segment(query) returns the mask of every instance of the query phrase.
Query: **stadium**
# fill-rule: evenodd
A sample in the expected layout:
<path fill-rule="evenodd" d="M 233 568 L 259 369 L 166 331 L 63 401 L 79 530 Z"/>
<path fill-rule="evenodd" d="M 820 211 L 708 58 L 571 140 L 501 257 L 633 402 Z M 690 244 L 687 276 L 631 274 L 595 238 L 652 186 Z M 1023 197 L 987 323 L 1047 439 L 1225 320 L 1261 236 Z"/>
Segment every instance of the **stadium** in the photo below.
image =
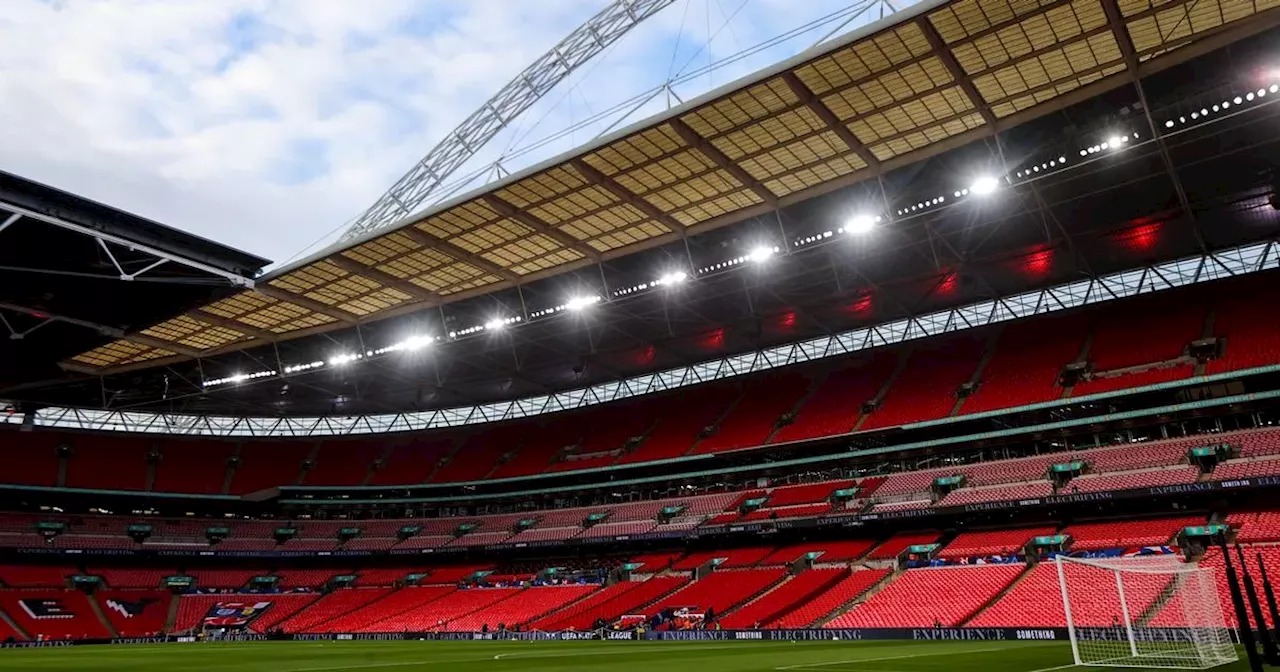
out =
<path fill-rule="evenodd" d="M 1097 667 L 1256 670 L 1279 663 L 1275 585 L 1280 576 L 1280 107 L 1280 5 L 1259 0 L 929 0 L 889 11 L 867 25 L 523 170 L 427 203 L 461 159 L 573 70 L 671 1 L 618 0 L 533 65 L 421 162 L 330 248 L 264 273 L 270 261 L 11 174 L 0 175 L 0 507 L 0 666 L 13 670 L 638 670 L 696 665 L 710 672 L 1002 670 L 1032 672 Z"/>

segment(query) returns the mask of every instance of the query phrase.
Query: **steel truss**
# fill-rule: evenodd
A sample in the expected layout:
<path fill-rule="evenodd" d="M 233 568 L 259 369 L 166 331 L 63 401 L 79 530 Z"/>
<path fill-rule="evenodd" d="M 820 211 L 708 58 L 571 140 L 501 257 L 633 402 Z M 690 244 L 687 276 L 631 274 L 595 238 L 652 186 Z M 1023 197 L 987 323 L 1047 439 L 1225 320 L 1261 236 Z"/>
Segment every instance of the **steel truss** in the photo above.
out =
<path fill-rule="evenodd" d="M 591 406 L 910 341 L 1190 285 L 1280 268 L 1280 240 L 1270 240 L 989 300 L 789 344 L 563 392 L 484 405 L 417 412 L 356 416 L 279 417 L 241 417 L 57 408 L 36 410 L 34 425 L 48 428 L 157 434 L 242 437 L 321 437 L 416 431 L 504 421 Z M 22 424 L 23 414 L 0 415 L 0 424 Z"/>
<path fill-rule="evenodd" d="M 410 215 L 438 189 L 450 175 L 514 120 L 578 68 L 606 49 L 641 22 L 672 4 L 676 0 L 617 0 L 587 21 L 549 51 L 536 60 L 453 130 L 371 207 L 357 218 L 340 239 L 346 241 L 386 227 Z"/>

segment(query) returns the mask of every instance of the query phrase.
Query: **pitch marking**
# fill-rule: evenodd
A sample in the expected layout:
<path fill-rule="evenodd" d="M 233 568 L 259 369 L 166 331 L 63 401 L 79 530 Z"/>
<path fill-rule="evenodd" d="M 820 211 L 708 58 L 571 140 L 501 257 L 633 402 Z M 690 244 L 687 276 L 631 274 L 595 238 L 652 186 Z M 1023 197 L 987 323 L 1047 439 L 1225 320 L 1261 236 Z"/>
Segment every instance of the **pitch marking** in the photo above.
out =
<path fill-rule="evenodd" d="M 1008 650 L 1012 647 L 998 647 L 993 648 L 925 653 L 893 656 L 852 659 L 836 661 L 816 662 L 777 667 L 774 670 L 799 670 L 820 667 L 826 667 L 849 664 L 909 659 L 943 655 L 959 655 L 975 653 L 1002 651 Z"/>

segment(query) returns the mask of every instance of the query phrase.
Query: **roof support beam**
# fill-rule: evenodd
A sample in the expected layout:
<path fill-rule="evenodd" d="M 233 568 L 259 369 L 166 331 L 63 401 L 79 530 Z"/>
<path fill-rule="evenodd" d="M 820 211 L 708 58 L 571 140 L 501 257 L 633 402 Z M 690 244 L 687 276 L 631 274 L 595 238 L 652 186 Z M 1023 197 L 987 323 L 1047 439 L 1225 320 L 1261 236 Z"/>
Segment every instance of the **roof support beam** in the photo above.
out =
<path fill-rule="evenodd" d="M 706 158 L 729 174 L 771 206 L 776 208 L 778 204 L 777 196 L 768 189 L 753 176 L 738 164 L 725 155 L 719 148 L 701 136 L 691 127 L 676 116 L 667 122 L 682 140 L 688 145 L 703 154 Z"/>
<path fill-rule="evenodd" d="M 0 233 L 16 222 L 23 216 L 19 213 L 13 213 L 2 222 L 0 222 Z"/>
<path fill-rule="evenodd" d="M 599 251 L 584 242 L 546 222 L 539 217 L 503 199 L 495 194 L 486 194 L 481 197 L 487 205 L 500 215 L 508 219 L 514 220 L 554 240 L 565 247 L 577 251 L 598 263 L 602 259 Z"/>
<path fill-rule="evenodd" d="M 1181 210 L 1191 223 L 1193 233 L 1202 252 L 1208 251 L 1184 187 L 1177 173 L 1176 167 L 1161 134 L 1152 117 L 1142 81 L 1139 58 L 1116 0 L 1101 0 L 1108 24 L 1119 47 L 1125 63 L 1127 72 L 1134 86 L 1150 133 L 1157 146 L 1167 174 L 1175 190 Z"/>
<path fill-rule="evenodd" d="M 340 321 L 355 324 L 359 322 L 358 316 L 341 309 L 323 303 L 288 290 L 273 286 L 268 283 L 260 283 L 254 290 L 273 299 L 302 307 L 314 312 L 330 316 Z"/>
<path fill-rule="evenodd" d="M 417 285 L 411 282 L 375 268 L 371 267 L 338 253 L 329 257 L 328 261 L 351 274 L 361 276 L 374 281 L 383 286 L 411 296 L 420 301 L 440 302 L 441 298 L 439 294 Z"/>
<path fill-rule="evenodd" d="M 448 241 L 433 235 L 415 226 L 409 226 L 397 231 L 407 235 L 426 247 L 436 250 L 460 262 L 471 265 L 488 273 L 502 278 L 515 284 L 519 284 L 521 279 L 519 275 L 505 268 L 478 255 L 467 251 Z"/>
<path fill-rule="evenodd" d="M 880 161 L 836 116 L 792 71 L 783 73 L 782 78 L 795 95 L 832 131 L 871 169 L 878 170 L 880 166 Z"/>
<path fill-rule="evenodd" d="M 914 20 L 929 43 L 932 50 L 939 58 L 988 125 L 995 126 L 997 118 L 968 75 L 956 60 L 953 54 L 926 15 L 923 15 Z"/>
<path fill-rule="evenodd" d="M 190 318 L 206 324 L 236 331 L 257 339 L 268 342 L 275 342 L 279 338 L 274 332 L 249 325 L 237 320 L 214 314 L 203 309 L 197 309 L 186 314 Z"/>
<path fill-rule="evenodd" d="M 198 350 L 175 343 L 139 333 L 123 335 L 122 340 L 144 346 L 164 350 L 195 359 L 201 358 L 204 354 Z"/>
<path fill-rule="evenodd" d="M 687 227 L 648 201 L 627 189 L 614 180 L 580 159 L 572 159 L 571 164 L 587 181 L 608 191 L 621 201 L 630 205 L 669 230 L 682 236 L 687 236 Z"/>

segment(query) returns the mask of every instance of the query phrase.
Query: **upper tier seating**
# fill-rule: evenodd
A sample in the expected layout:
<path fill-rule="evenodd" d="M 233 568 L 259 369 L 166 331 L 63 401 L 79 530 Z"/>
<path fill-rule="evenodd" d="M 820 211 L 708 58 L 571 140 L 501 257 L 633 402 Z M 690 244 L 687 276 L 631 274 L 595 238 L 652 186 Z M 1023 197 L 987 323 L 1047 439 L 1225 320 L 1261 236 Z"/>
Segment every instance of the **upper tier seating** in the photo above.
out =
<path fill-rule="evenodd" d="M 769 491 L 768 507 L 783 507 L 826 502 L 835 491 L 855 487 L 856 481 L 850 480 L 833 481 L 777 487 Z"/>
<path fill-rule="evenodd" d="M 1241 446 L 1240 451 L 1241 457 L 1252 457 L 1280 455 L 1280 429 L 1269 429 L 1260 431 L 1248 432 L 1237 435 L 1232 435 L 1233 438 L 1238 436 Z"/>
<path fill-rule="evenodd" d="M 831 622 L 830 627 L 930 627 L 937 622 L 946 627 L 957 626 L 973 615 L 975 611 L 998 594 L 1026 568 L 1023 564 L 997 564 L 993 565 L 956 566 L 907 570 L 867 601 Z"/>
<path fill-rule="evenodd" d="M 728 629 L 747 628 L 759 626 L 769 627 L 779 617 L 827 590 L 831 586 L 850 572 L 844 568 L 810 569 L 809 570 L 787 578 L 773 589 L 739 608 L 732 611 L 720 620 L 721 626 Z"/>
<path fill-rule="evenodd" d="M 941 418 L 949 416 L 957 401 L 955 390 L 972 378 L 983 356 L 985 344 L 981 341 L 961 336 L 942 347 L 935 348 L 925 345 L 913 351 L 910 355 L 906 366 L 889 388 L 880 407 L 870 414 L 860 427 L 861 430 L 870 430 Z"/>
<path fill-rule="evenodd" d="M 420 484 L 427 481 L 436 471 L 441 461 L 453 452 L 456 446 L 457 437 L 450 436 L 429 440 L 415 440 L 405 443 L 394 445 L 382 468 L 375 468 L 368 485 Z"/>
<path fill-rule="evenodd" d="M 530 623 L 529 628 L 549 631 L 570 629 L 581 630 L 589 629 L 598 618 L 610 622 L 621 616 L 636 613 L 642 608 L 684 585 L 689 579 L 677 576 L 656 576 L 645 581 L 621 582 L 599 590 L 588 597 L 547 615 Z"/>
<path fill-rule="evenodd" d="M 65 486 L 77 488 L 131 490 L 144 490 L 146 484 L 148 443 L 125 436 L 97 435 L 80 435 L 69 441 L 74 455 L 67 460 Z"/>
<path fill-rule="evenodd" d="M 896 368 L 898 357 L 893 353 L 878 353 L 871 359 L 854 363 L 832 371 L 822 383 L 802 405 L 793 423 L 781 428 L 771 443 L 779 443 L 847 433 L 851 432 L 861 413 L 862 405 L 873 398 L 882 388 Z"/>
<path fill-rule="evenodd" d="M 111 635 L 94 614 L 85 593 L 74 590 L 39 590 L 25 589 L 0 591 L 0 609 L 10 617 L 16 625 L 34 639 L 56 640 L 90 638 L 107 638 Z M 58 614 L 55 618 L 49 614 Z"/>
<path fill-rule="evenodd" d="M 1063 367 L 1079 355 L 1087 334 L 1086 322 L 1078 316 L 1054 317 L 1041 320 L 1032 320 L 1008 325 L 998 339 L 993 355 L 981 374 L 979 387 L 961 406 L 961 414 L 969 414 L 1049 401 L 1060 397 L 1063 389 L 1056 384 Z"/>
<path fill-rule="evenodd" d="M 1102 310 L 1093 317 L 1093 338 L 1088 355 L 1096 372 L 1106 372 L 1175 359 L 1182 356 L 1185 348 L 1190 342 L 1200 337 L 1204 325 L 1205 311 L 1202 304 L 1188 304 L 1185 297 L 1177 297 L 1176 302 L 1166 295 L 1146 298 L 1140 305 L 1129 302 Z M 1189 376 L 1193 369 L 1191 364 L 1177 366 L 1112 377 L 1097 378 L 1077 384 L 1072 391 L 1075 397 L 1174 380 Z"/>
<path fill-rule="evenodd" d="M 379 459 L 385 451 L 384 444 L 378 441 L 335 441 L 322 443 L 316 454 L 314 466 L 306 472 L 303 484 L 313 486 L 357 486 L 363 484 L 375 460 Z"/>
<path fill-rule="evenodd" d="M 1275 310 L 1275 288 L 1260 284 L 1221 293 L 1222 299 L 1217 302 L 1215 308 L 1214 334 L 1227 340 L 1223 357 L 1209 363 L 1205 372 L 1211 374 L 1271 365 L 1280 362 L 1280 313 Z"/>
<path fill-rule="evenodd" d="M 958 535 L 937 554 L 940 558 L 961 558 L 983 556 L 1021 554 L 1029 541 L 1034 537 L 1055 535 L 1056 531 L 1055 527 L 1038 527 L 1007 530 L 965 532 Z"/>
<path fill-rule="evenodd" d="M 59 435 L 41 432 L 27 433 L 7 430 L 0 433 L 0 455 L 6 456 L 3 482 L 8 483 L 51 487 L 58 485 L 59 459 L 55 450 L 61 441 Z M 7 459 L 16 455 L 21 455 L 23 459 Z"/>
<path fill-rule="evenodd" d="M 301 475 L 302 463 L 309 455 L 313 447 L 311 442 L 304 441 L 280 442 L 256 442 L 242 444 L 240 456 L 241 462 L 235 471 L 229 492 L 233 494 L 243 494 L 261 491 L 283 485 L 294 485 Z"/>
<path fill-rule="evenodd" d="M 430 481 L 435 483 L 452 482 L 465 482 L 483 479 L 492 471 L 500 457 L 516 448 L 529 428 L 516 423 L 489 428 L 485 431 L 467 436 L 462 444 L 434 474 Z"/>
<path fill-rule="evenodd" d="M 878 570 L 862 569 L 854 572 L 817 594 L 812 599 L 800 602 L 793 610 L 776 619 L 773 625 L 784 628 L 801 628 L 815 626 L 819 620 L 825 618 L 842 606 L 857 598 L 889 574 L 889 570 L 883 569 Z"/>
<path fill-rule="evenodd" d="M 773 432 L 777 421 L 783 414 L 790 412 L 809 388 L 811 380 L 802 374 L 784 371 L 767 373 L 746 383 L 741 397 L 724 418 L 715 433 L 699 441 L 692 452 L 699 454 L 720 452 L 763 445 Z"/>
<path fill-rule="evenodd" d="M 1075 524 L 1064 529 L 1061 534 L 1067 535 L 1072 538 L 1071 550 L 1094 550 L 1112 548 L 1128 548 L 1146 546 L 1157 546 L 1166 544 L 1184 527 L 1201 525 L 1205 522 L 1203 517 L 1185 517 Z"/>
<path fill-rule="evenodd" d="M 724 614 L 730 609 L 761 593 L 786 575 L 786 570 L 781 568 L 764 568 L 760 569 L 718 570 L 692 583 L 646 608 L 646 615 L 656 614 L 668 608 L 684 607 L 711 608 L 718 614 Z"/>
<path fill-rule="evenodd" d="M 1230 461 L 1219 465 L 1214 469 L 1211 475 L 1212 480 L 1217 481 L 1231 480 L 1251 477 L 1280 475 L 1280 458 L 1270 457 L 1268 458 Z"/>
<path fill-rule="evenodd" d="M 190 440 L 168 439 L 158 445 L 161 458 L 155 465 L 154 490 L 158 492 L 176 492 L 200 494 L 222 494 L 226 480 L 229 460 L 235 455 L 236 443 L 214 440 Z"/>
<path fill-rule="evenodd" d="M 716 422 L 740 394 L 736 385 L 731 382 L 698 386 L 655 400 L 660 418 L 643 442 L 634 451 L 622 456 L 618 463 L 623 464 L 678 457 L 688 454 L 703 429 Z"/>

